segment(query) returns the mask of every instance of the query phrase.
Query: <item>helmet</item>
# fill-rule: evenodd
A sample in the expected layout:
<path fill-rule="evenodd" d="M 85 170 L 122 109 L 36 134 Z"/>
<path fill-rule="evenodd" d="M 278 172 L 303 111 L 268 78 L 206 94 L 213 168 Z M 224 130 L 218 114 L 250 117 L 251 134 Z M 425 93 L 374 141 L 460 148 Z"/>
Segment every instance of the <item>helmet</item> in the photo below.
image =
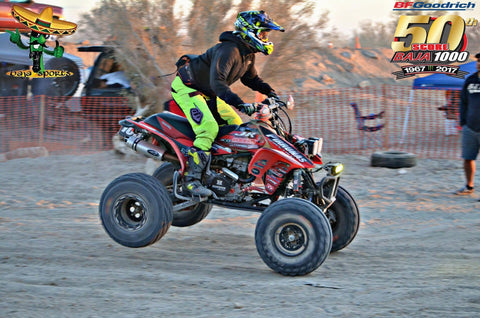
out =
<path fill-rule="evenodd" d="M 284 28 L 279 25 L 275 22 L 263 11 L 245 11 L 239 13 L 234 24 L 236 29 L 235 33 L 240 34 L 243 39 L 251 46 L 266 55 L 272 54 L 273 49 L 273 43 L 268 41 L 267 32 L 274 30 L 285 32 Z"/>

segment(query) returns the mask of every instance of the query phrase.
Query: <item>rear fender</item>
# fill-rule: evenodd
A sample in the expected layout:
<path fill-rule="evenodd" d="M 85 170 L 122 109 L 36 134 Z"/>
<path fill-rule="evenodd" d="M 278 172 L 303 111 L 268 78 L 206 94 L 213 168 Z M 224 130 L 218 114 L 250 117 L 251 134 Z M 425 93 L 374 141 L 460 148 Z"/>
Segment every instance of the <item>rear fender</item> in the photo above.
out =
<path fill-rule="evenodd" d="M 166 150 L 169 155 L 166 159 L 174 160 L 178 160 L 181 166 L 180 173 L 183 175 L 186 169 L 186 158 L 183 154 L 178 146 L 171 138 L 160 131 L 154 127 L 142 121 L 137 122 L 129 118 L 125 119 L 127 125 L 132 125 L 145 130 L 155 135 L 155 141 L 162 142 L 167 145 L 171 148 Z"/>

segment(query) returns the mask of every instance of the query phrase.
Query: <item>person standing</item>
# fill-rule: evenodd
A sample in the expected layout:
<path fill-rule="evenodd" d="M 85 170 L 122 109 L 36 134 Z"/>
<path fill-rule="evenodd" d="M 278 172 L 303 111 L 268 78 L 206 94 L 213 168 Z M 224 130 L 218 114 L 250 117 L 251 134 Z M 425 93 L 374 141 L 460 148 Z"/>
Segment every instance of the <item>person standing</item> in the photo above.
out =
<path fill-rule="evenodd" d="M 477 61 L 476 65 L 477 71 L 466 79 L 462 89 L 460 111 L 460 125 L 462 128 L 462 157 L 464 160 L 464 170 L 466 181 L 465 186 L 455 192 L 458 195 L 471 195 L 474 191 L 474 179 L 476 168 L 475 161 L 478 155 L 480 148 L 480 71 L 480 53 L 476 53 L 475 57 Z"/>

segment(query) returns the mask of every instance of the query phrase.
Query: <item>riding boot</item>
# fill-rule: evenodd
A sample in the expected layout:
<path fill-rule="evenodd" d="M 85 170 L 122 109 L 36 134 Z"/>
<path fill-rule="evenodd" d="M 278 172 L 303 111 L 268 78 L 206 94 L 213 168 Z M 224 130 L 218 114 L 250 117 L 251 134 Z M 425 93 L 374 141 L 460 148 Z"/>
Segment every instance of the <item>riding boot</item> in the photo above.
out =
<path fill-rule="evenodd" d="M 188 168 L 184 176 L 184 189 L 187 190 L 190 195 L 197 196 L 206 197 L 211 196 L 213 192 L 207 188 L 201 183 L 202 175 L 210 159 L 210 152 L 201 150 L 195 147 L 191 147 L 188 152 L 187 162 L 188 164 Z"/>

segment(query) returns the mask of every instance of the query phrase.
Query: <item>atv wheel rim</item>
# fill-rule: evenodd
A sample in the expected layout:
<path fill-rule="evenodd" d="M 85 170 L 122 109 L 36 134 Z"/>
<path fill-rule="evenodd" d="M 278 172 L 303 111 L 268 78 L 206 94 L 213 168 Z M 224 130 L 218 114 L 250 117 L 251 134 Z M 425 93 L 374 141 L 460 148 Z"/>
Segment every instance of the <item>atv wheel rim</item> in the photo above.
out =
<path fill-rule="evenodd" d="M 292 223 L 288 223 L 281 226 L 276 230 L 275 235 L 275 243 L 280 252 L 288 256 L 296 256 L 302 253 L 305 249 L 308 241 L 308 237 L 303 227 L 298 224 Z"/>
<path fill-rule="evenodd" d="M 126 230 L 136 230 L 140 228 L 145 224 L 147 219 L 147 215 L 145 205 L 143 201 L 136 197 L 127 195 L 121 197 L 115 202 L 114 209 L 114 215 L 116 223 Z"/>

